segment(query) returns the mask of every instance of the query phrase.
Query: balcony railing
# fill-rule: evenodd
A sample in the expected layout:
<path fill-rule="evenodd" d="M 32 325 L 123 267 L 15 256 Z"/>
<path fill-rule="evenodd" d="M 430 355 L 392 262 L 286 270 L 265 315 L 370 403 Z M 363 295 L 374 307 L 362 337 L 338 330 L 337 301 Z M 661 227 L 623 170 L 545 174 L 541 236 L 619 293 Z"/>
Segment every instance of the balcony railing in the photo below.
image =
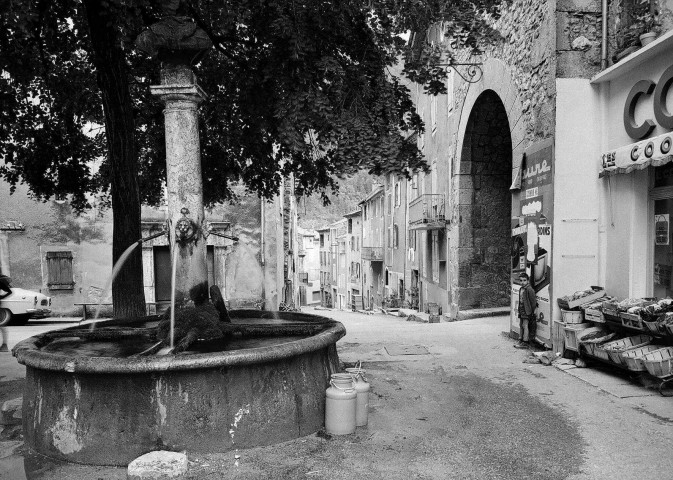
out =
<path fill-rule="evenodd" d="M 409 225 L 411 229 L 423 229 L 427 230 L 443 228 L 446 223 L 444 194 L 423 194 L 409 203 Z"/>
<path fill-rule="evenodd" d="M 383 247 L 362 247 L 361 254 L 363 260 L 372 261 L 383 262 Z"/>

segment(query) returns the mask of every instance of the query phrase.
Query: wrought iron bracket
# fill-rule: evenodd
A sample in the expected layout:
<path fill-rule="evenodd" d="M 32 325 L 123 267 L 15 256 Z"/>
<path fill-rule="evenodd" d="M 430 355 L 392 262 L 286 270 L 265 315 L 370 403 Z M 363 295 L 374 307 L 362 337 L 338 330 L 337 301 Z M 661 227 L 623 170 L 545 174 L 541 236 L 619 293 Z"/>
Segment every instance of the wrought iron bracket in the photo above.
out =
<path fill-rule="evenodd" d="M 482 63 L 452 63 L 450 64 L 438 64 L 439 67 L 452 68 L 465 82 L 472 83 L 477 83 L 483 76 Z M 461 69 L 465 71 L 461 74 Z"/>

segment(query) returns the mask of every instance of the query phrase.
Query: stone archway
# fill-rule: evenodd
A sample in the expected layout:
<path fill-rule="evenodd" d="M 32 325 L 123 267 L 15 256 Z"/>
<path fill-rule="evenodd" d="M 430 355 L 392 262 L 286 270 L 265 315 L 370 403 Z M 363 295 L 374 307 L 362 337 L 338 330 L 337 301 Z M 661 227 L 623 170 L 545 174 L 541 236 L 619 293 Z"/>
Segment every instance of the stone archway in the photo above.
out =
<path fill-rule="evenodd" d="M 506 306 L 510 303 L 511 194 L 509 190 L 512 181 L 513 151 L 510 124 L 505 106 L 499 95 L 494 90 L 486 89 L 481 92 L 474 101 L 466 122 L 460 155 L 460 167 L 456 175 L 459 194 L 457 207 L 458 236 L 456 245 L 457 269 L 452 288 L 454 302 L 460 310 Z"/>

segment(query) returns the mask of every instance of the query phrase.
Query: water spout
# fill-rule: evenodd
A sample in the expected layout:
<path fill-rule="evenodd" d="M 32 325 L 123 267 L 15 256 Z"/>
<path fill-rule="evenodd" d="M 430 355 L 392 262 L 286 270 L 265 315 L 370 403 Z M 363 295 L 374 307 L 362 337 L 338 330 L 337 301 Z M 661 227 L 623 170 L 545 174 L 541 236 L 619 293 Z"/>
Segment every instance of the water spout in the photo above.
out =
<path fill-rule="evenodd" d="M 92 327 L 94 329 L 95 322 L 99 317 L 103 301 L 105 297 L 109 292 L 113 282 L 116 277 L 128 258 L 136 247 L 142 244 L 142 243 L 166 234 L 168 231 L 165 226 L 162 231 L 141 239 L 131 244 L 121 255 L 113 267 L 112 272 L 106 283 L 98 303 L 93 320 Z"/>

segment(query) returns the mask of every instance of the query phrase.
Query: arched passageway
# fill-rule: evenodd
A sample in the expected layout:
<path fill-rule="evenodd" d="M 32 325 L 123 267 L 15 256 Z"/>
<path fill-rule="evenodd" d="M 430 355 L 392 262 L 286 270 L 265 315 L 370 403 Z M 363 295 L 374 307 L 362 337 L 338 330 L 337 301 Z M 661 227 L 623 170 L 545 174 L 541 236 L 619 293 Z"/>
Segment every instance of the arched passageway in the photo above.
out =
<path fill-rule="evenodd" d="M 469 116 L 461 153 L 457 185 L 459 189 L 458 202 L 457 275 L 454 274 L 453 297 L 460 310 L 506 306 L 510 304 L 510 269 L 511 195 L 510 191 L 512 166 L 512 143 L 507 113 L 499 96 L 492 90 L 486 90 L 477 99 Z"/>

